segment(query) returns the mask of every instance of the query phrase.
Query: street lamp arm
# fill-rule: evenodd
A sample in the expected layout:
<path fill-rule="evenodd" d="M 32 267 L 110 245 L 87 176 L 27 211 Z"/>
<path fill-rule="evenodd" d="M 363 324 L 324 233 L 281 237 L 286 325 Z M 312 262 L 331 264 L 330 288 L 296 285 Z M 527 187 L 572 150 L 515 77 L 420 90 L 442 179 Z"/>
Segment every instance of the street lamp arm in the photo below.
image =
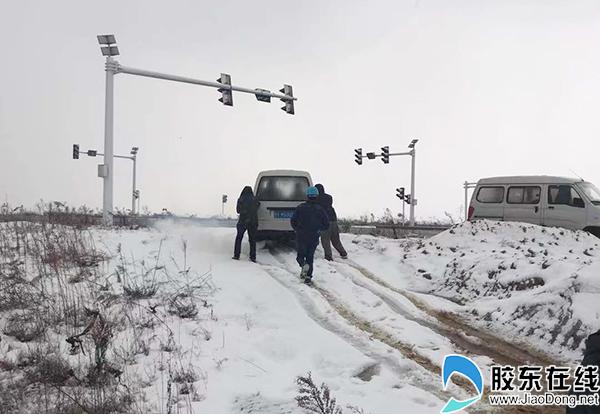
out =
<path fill-rule="evenodd" d="M 113 66 L 115 73 L 122 73 L 171 81 L 193 84 L 210 87 L 218 89 L 228 89 L 234 91 L 275 98 L 287 100 L 297 101 L 295 97 L 277 93 L 274 93 L 263 89 L 259 90 L 236 86 L 223 84 L 218 82 L 213 82 L 175 75 L 168 74 L 123 66 L 114 61 L 115 65 Z"/>
<path fill-rule="evenodd" d="M 409 155 L 413 155 L 413 151 L 408 151 L 410 152 L 394 153 L 390 153 L 389 156 L 398 156 Z"/>

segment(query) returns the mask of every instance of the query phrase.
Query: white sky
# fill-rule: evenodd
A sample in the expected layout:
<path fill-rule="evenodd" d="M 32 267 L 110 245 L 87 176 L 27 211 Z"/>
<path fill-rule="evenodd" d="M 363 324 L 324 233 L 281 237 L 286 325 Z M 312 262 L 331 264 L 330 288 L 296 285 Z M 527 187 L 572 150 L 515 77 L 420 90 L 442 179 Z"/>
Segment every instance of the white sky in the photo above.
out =
<path fill-rule="evenodd" d="M 253 185 L 260 169 L 287 168 L 308 170 L 333 195 L 339 216 L 357 216 L 368 210 L 380 215 L 386 207 L 401 210 L 394 188 L 410 184 L 410 158 L 397 156 L 386 166 L 377 159 L 358 167 L 353 160 L 353 149 L 376 150 L 388 144 L 392 152 L 403 151 L 412 138 L 419 138 L 417 164 L 417 217 L 442 217 L 445 210 L 457 216 L 463 197 L 461 182 L 491 175 L 534 174 L 580 175 L 600 185 L 598 154 L 600 79 L 600 1 L 427 1 L 147 1 L 1 1 L 0 26 L 3 53 L 0 75 L 0 196 L 15 205 L 33 206 L 38 199 L 65 201 L 72 205 L 102 206 L 102 186 L 95 169 L 101 158 L 71 159 L 71 144 L 102 150 L 104 117 L 104 65 L 95 34 L 115 33 L 124 65 L 214 81 L 221 72 L 230 73 L 234 84 L 277 90 L 285 83 L 293 85 L 298 100 L 294 117 L 282 112 L 279 101 L 267 105 L 246 94 L 234 94 L 234 108 L 219 104 L 217 90 L 120 74 L 115 79 L 115 152 L 126 154 L 133 145 L 140 146 L 138 179 L 142 203 L 154 212 L 165 208 L 178 213 L 219 214 L 221 195 L 226 192 L 233 201 L 244 185 Z M 116 160 L 115 206 L 130 206 L 131 167 L 129 161 Z M 233 203 L 228 204 L 227 212 L 233 213 Z"/>

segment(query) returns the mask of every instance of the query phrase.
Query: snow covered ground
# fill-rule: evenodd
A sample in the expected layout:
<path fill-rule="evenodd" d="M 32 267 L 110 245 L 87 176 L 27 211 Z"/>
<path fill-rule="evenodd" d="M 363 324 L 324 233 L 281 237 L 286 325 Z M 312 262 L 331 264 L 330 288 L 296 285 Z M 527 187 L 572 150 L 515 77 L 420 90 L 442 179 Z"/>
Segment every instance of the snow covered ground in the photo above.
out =
<path fill-rule="evenodd" d="M 427 240 L 395 240 L 364 236 L 342 235 L 351 259 L 326 262 L 318 249 L 313 288 L 299 282 L 294 252 L 290 247 L 259 244 L 258 263 L 247 262 L 247 245 L 239 262 L 231 260 L 234 229 L 185 226 L 164 222 L 153 229 L 131 230 L 91 229 L 91 238 L 107 258 L 99 264 L 93 283 L 86 283 L 85 277 L 69 281 L 65 290 L 81 285 L 80 305 L 100 310 L 115 327 L 105 360 L 122 370 L 123 381 L 136 385 L 135 395 L 141 396 L 130 412 L 157 413 L 306 413 L 296 404 L 297 388 L 295 378 L 311 372 L 316 383 L 326 382 L 344 413 L 438 413 L 450 395 L 441 390 L 440 366 L 445 355 L 452 353 L 468 354 L 486 371 L 492 363 L 515 364 L 525 363 L 578 362 L 586 335 L 598 329 L 598 240 L 583 233 L 511 223 L 465 223 Z M 0 344 L 0 386 L 28 370 L 13 362 L 36 341 L 23 343 L 5 333 Z M 86 325 L 81 321 L 77 328 L 64 328 L 59 323 L 44 336 L 56 339 L 53 352 L 72 366 L 92 358 L 94 343 L 83 336 L 86 354 L 69 352 L 64 330 L 71 335 L 80 332 Z M 459 383 L 451 386 L 452 397 L 468 397 L 471 387 Z M 21 310 L 0 308 L 0 322 L 5 327 L 10 318 Z M 468 412 L 493 412 L 492 408 L 480 402 Z M 508 408 L 497 412 L 522 412 Z"/>

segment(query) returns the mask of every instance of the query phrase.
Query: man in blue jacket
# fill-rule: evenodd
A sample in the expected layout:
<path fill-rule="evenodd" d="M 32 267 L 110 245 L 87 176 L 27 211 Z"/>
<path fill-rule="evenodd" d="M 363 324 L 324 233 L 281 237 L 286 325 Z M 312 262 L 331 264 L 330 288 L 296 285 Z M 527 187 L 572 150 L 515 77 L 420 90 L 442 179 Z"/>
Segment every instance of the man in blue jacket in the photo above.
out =
<path fill-rule="evenodd" d="M 302 267 L 301 277 L 306 283 L 310 283 L 312 278 L 314 254 L 319 242 L 319 233 L 329 228 L 329 221 L 326 211 L 316 202 L 320 191 L 315 187 L 308 187 L 306 193 L 308 200 L 297 207 L 291 219 L 291 224 L 296 233 L 297 239 L 297 262 Z"/>

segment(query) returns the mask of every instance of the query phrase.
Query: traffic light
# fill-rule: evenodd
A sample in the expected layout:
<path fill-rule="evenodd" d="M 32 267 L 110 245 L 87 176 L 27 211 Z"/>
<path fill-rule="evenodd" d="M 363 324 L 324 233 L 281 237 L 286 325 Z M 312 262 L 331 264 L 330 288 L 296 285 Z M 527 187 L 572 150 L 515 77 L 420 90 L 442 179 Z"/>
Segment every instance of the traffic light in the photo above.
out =
<path fill-rule="evenodd" d="M 228 198 L 228 196 L 226 195 L 222 195 L 222 203 L 226 203 Z"/>
<path fill-rule="evenodd" d="M 396 196 L 402 200 L 404 201 L 405 193 L 405 188 L 403 187 L 401 187 L 396 189 Z"/>
<path fill-rule="evenodd" d="M 404 196 L 405 197 L 405 201 L 407 204 L 411 204 L 411 195 L 409 194 Z"/>
<path fill-rule="evenodd" d="M 355 152 L 355 161 L 358 165 L 362 165 L 362 148 L 359 148 L 354 150 Z"/>
<path fill-rule="evenodd" d="M 73 159 L 79 159 L 79 145 L 77 144 L 73 144 Z"/>
<path fill-rule="evenodd" d="M 285 103 L 285 106 L 280 109 L 284 110 L 286 113 L 294 115 L 294 109 L 294 102 L 293 100 L 285 99 L 279 99 Z M 293 93 L 292 86 L 288 85 L 284 85 L 284 87 L 279 91 L 286 95 L 290 97 L 293 97 Z"/>
<path fill-rule="evenodd" d="M 233 106 L 233 101 L 232 90 L 229 88 L 219 88 L 218 91 L 222 93 L 222 97 L 218 100 L 225 105 L 229 106 Z M 221 84 L 231 86 L 231 76 L 227 74 L 222 73 L 220 78 L 216 80 Z"/>
<path fill-rule="evenodd" d="M 389 146 L 385 146 L 381 148 L 382 152 L 381 154 L 382 160 L 384 164 L 388 164 L 389 162 Z"/>

